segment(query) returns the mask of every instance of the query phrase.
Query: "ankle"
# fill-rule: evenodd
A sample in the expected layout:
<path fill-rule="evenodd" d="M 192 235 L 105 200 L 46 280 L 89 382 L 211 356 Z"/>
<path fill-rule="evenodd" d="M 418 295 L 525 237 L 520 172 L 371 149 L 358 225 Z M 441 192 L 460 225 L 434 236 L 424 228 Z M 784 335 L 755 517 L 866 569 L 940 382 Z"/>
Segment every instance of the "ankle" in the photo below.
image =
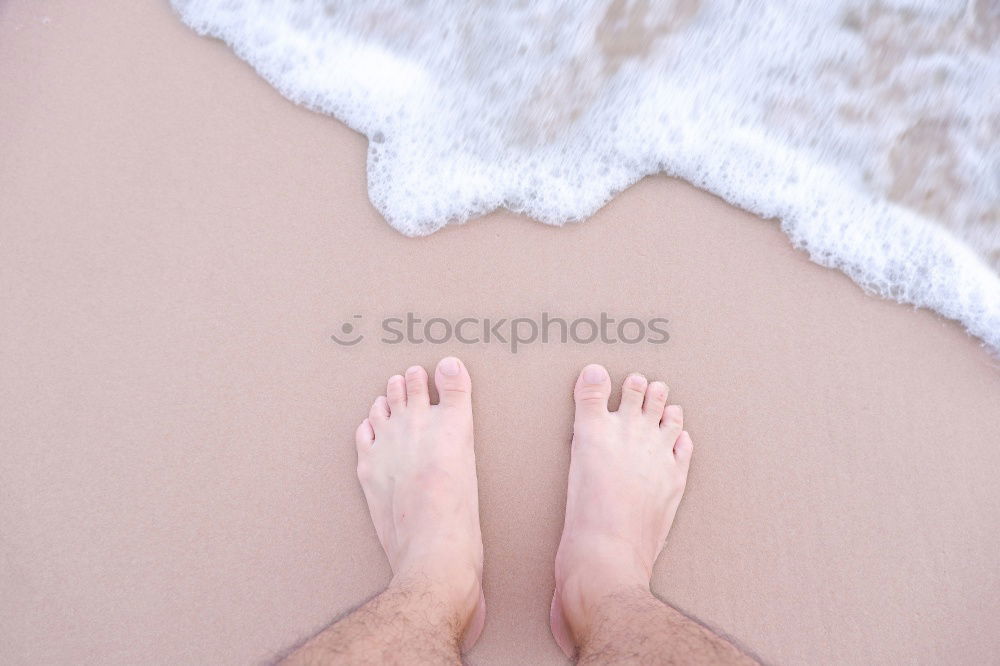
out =
<path fill-rule="evenodd" d="M 649 575 L 639 562 L 626 553 L 602 553 L 592 551 L 584 561 L 565 562 L 557 573 L 557 591 L 564 618 L 578 645 L 582 645 L 588 640 L 606 607 L 615 603 L 619 599 L 652 597 L 649 587 Z"/>
<path fill-rule="evenodd" d="M 571 579 L 566 581 L 558 591 L 562 611 L 567 624 L 578 646 L 586 644 L 595 631 L 606 608 L 624 598 L 644 598 L 651 595 L 648 584 L 640 581 L 624 581 L 614 582 L 606 581 L 598 585 L 588 582 L 584 583 Z"/>
<path fill-rule="evenodd" d="M 472 565 L 424 566 L 411 565 L 401 569 L 395 573 L 389 586 L 389 590 L 407 594 L 418 594 L 435 601 L 434 608 L 428 619 L 453 625 L 461 632 L 465 628 L 476 609 L 481 596 L 481 585 L 479 572 Z"/>

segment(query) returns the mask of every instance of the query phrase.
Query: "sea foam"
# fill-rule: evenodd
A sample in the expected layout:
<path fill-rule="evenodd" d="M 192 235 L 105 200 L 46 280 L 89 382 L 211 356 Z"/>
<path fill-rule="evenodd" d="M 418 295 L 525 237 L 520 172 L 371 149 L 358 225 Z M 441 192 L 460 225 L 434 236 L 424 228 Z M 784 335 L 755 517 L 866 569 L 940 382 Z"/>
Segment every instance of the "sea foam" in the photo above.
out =
<path fill-rule="evenodd" d="M 394 228 L 415 237 L 503 206 L 557 226 L 585 218 L 644 175 L 666 171 L 759 215 L 779 219 L 787 235 L 816 262 L 842 270 L 867 290 L 955 318 L 996 350 L 1000 348 L 1000 5 L 995 0 L 769 1 L 630 0 L 425 2 L 285 0 L 172 0 L 182 19 L 198 32 L 224 40 L 289 100 L 335 116 L 368 137 L 368 196 Z"/>

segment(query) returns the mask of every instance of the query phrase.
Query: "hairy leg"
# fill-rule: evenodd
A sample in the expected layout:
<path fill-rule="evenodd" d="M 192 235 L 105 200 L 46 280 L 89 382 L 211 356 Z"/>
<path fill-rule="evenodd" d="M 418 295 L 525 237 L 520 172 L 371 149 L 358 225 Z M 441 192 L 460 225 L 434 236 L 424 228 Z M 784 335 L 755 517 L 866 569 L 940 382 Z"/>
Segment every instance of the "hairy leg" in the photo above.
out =
<path fill-rule="evenodd" d="M 729 642 L 702 625 L 654 597 L 647 586 L 628 590 L 624 589 L 601 598 L 587 621 L 575 625 L 579 643 L 579 664 L 606 664 L 611 663 L 708 665 L 757 663 Z"/>
<path fill-rule="evenodd" d="M 426 664 L 460 664 L 460 643 L 467 618 L 446 600 L 451 591 L 438 589 L 428 580 L 394 580 L 388 589 L 347 616 L 326 629 L 297 649 L 282 663 L 299 665 L 348 664 L 368 665 L 421 663 Z M 470 589 L 470 596 L 476 592 Z"/>
<path fill-rule="evenodd" d="M 367 417 L 357 429 L 358 474 L 378 537 L 394 572 L 388 590 L 304 644 L 288 658 L 288 663 L 457 663 L 460 659 L 460 646 L 471 647 L 482 629 L 486 612 L 481 587 L 483 556 L 472 428 L 471 381 L 463 363 L 449 356 L 439 363 L 434 376 L 440 404 L 430 405 L 427 373 L 418 365 L 388 379 L 386 394 L 376 399 Z"/>
<path fill-rule="evenodd" d="M 661 382 L 649 382 L 641 375 L 630 375 L 624 382 L 620 407 L 615 413 L 608 410 L 611 383 L 607 371 L 597 364 L 585 367 L 574 388 L 576 407 L 565 525 L 556 560 L 556 587 L 550 622 L 556 640 L 568 655 L 578 654 L 581 663 L 754 663 L 733 645 L 654 597 L 649 588 L 653 565 L 663 546 L 683 494 L 693 447 L 692 439 L 684 429 L 681 407 L 667 404 L 667 387 Z"/>

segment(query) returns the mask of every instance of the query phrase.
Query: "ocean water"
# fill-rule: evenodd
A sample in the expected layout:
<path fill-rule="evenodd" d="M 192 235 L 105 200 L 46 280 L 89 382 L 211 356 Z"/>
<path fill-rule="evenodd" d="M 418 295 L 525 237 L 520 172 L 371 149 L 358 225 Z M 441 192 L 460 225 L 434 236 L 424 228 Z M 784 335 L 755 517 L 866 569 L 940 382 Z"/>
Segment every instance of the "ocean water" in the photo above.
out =
<path fill-rule="evenodd" d="M 644 175 L 666 171 L 758 215 L 777 219 L 793 243 L 818 263 L 840 269 L 871 293 L 934 310 L 958 322 L 1000 352 L 1000 0 L 761 1 L 639 0 L 514 1 L 171 0 L 181 19 L 199 33 L 220 38 L 290 100 L 336 117 L 369 138 L 367 173 L 370 200 L 400 233 L 418 237 L 503 206 L 555 226 L 584 219 Z"/>

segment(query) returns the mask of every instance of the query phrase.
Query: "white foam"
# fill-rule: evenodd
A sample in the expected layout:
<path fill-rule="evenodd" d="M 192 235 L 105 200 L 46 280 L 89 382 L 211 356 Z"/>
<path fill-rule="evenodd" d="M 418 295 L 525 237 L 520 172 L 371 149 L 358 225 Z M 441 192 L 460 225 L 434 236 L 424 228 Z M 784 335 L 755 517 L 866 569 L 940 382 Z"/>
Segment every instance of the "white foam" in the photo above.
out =
<path fill-rule="evenodd" d="M 613 1 L 449 2 L 226 0 L 172 0 L 182 19 L 199 32 L 221 38 L 289 99 L 337 117 L 369 137 L 369 197 L 392 225 L 407 236 L 423 235 L 503 206 L 553 225 L 583 219 L 641 176 L 662 171 L 685 179 L 761 216 L 778 218 L 789 237 L 819 263 L 841 269 L 861 285 L 881 295 L 928 308 L 964 323 L 969 331 L 1000 351 L 1000 278 L 990 261 L 1000 264 L 1000 46 L 1000 19 L 992 2 L 969 0 L 866 2 Z"/>

